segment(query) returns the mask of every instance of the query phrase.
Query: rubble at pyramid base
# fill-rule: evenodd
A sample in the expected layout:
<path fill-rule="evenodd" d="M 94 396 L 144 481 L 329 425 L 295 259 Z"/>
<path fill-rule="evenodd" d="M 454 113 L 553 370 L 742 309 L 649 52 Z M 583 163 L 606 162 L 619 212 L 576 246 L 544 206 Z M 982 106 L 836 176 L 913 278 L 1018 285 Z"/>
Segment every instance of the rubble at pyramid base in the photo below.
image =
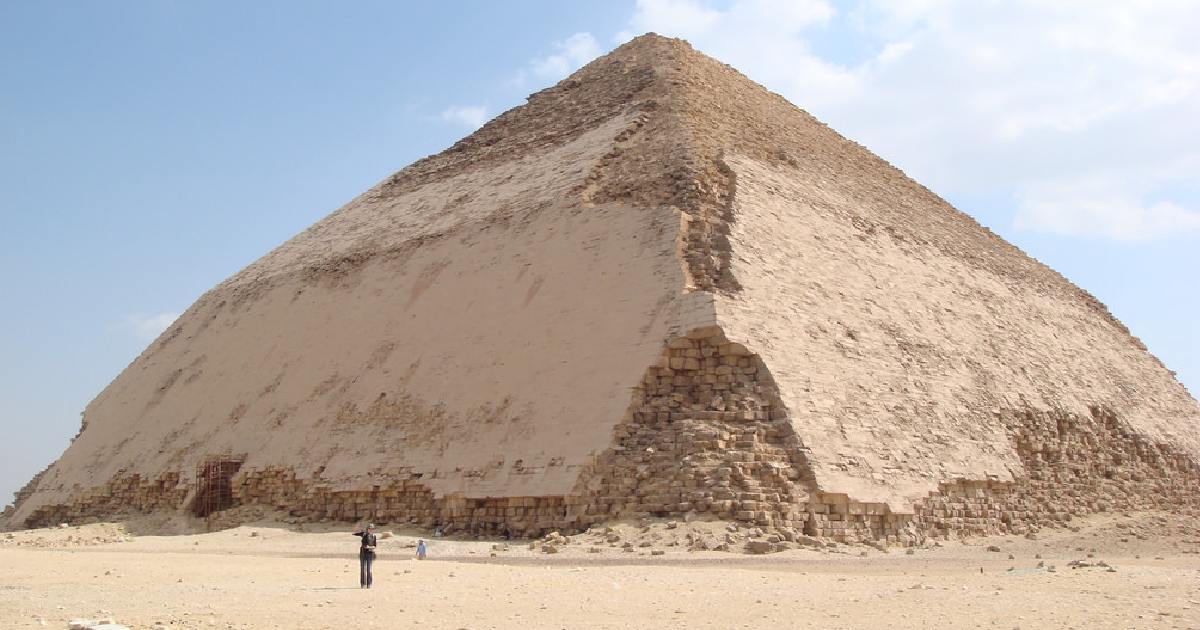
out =
<path fill-rule="evenodd" d="M 960 479 L 945 482 L 905 513 L 817 486 L 802 443 L 795 434 L 771 376 L 760 358 L 727 339 L 719 328 L 708 327 L 670 341 L 658 365 L 648 368 L 624 421 L 616 427 L 612 447 L 598 457 L 568 496 L 471 498 L 458 495 L 435 496 L 422 473 L 401 469 L 369 477 L 370 488 L 338 489 L 318 471 L 306 473 L 285 467 L 239 470 L 230 480 L 232 506 L 260 506 L 281 510 L 304 520 L 406 523 L 450 533 L 536 537 L 551 531 L 578 532 L 606 522 L 643 518 L 720 519 L 767 528 L 789 542 L 807 536 L 842 542 L 919 543 L 930 538 L 1029 533 L 1093 513 L 1200 506 L 1200 469 L 1189 457 L 1123 429 L 1116 415 L 1096 407 L 1090 416 L 1017 410 L 999 413 L 1025 469 L 1011 481 Z M 104 486 L 79 493 L 71 503 L 41 506 L 23 524 L 32 527 L 108 518 L 117 513 L 196 510 L 199 482 L 173 471 L 154 479 L 120 475 Z"/>

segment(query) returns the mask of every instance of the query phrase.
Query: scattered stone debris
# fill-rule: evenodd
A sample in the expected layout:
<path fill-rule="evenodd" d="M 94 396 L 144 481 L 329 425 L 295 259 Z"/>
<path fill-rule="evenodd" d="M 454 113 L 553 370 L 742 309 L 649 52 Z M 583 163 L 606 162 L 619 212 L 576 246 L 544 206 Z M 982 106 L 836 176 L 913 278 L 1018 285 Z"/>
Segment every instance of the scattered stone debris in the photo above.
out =
<path fill-rule="evenodd" d="M 68 630 L 130 630 L 128 627 L 117 623 L 110 618 L 91 620 L 89 619 L 75 619 L 68 622 Z"/>
<path fill-rule="evenodd" d="M 1114 572 L 1116 571 L 1109 564 L 1102 560 L 1090 561 L 1092 560 L 1073 560 L 1068 563 L 1068 567 L 1072 569 L 1089 568 L 1094 568 L 1092 567 L 1110 569 Z"/>
<path fill-rule="evenodd" d="M 774 550 L 774 545 L 766 541 L 754 540 L 746 542 L 746 551 L 755 554 L 762 554 L 769 553 Z"/>

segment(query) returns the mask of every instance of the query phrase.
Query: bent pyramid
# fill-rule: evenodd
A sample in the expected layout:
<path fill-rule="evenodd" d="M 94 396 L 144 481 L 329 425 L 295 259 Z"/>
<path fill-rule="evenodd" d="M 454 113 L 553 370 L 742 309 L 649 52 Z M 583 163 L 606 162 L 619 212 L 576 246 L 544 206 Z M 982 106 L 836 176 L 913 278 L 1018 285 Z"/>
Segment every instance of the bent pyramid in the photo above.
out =
<path fill-rule="evenodd" d="M 1200 494 L 1200 406 L 1163 366 L 1096 300 L 876 157 L 774 94 L 679 41 L 646 34 L 597 60 L 446 150 L 408 166 L 205 294 L 86 408 L 82 430 L 61 458 L 20 491 L 8 523 L 30 526 L 134 512 L 188 510 L 200 516 L 236 505 L 275 506 L 302 518 L 407 521 L 454 530 L 532 534 L 626 517 L 685 515 L 731 519 L 841 540 L 907 540 L 953 533 L 1024 532 L 1096 511 L 1198 504 Z"/>

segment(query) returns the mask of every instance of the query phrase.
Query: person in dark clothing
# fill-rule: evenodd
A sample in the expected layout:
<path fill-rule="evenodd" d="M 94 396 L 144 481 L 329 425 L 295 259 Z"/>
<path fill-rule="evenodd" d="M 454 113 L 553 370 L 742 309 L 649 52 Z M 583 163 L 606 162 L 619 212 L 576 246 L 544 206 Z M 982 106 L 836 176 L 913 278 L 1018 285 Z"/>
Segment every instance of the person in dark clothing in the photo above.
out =
<path fill-rule="evenodd" d="M 376 553 L 377 537 L 374 531 L 374 524 L 368 523 L 365 528 L 354 532 L 354 535 L 361 537 L 361 542 L 359 554 L 360 564 L 360 588 L 371 588 L 373 583 L 372 566 Z"/>

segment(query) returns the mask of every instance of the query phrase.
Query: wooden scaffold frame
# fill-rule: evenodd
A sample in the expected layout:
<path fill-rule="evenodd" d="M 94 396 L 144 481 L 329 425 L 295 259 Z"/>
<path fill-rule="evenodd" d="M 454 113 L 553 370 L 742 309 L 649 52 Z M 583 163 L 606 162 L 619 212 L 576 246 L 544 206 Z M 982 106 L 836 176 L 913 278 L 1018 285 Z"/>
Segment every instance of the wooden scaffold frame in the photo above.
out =
<path fill-rule="evenodd" d="M 211 527 L 214 514 L 234 506 L 232 479 L 241 467 L 245 458 L 244 454 L 236 456 L 228 451 L 210 455 L 196 464 L 197 493 L 192 504 L 194 516 L 205 518 L 207 525 Z"/>

